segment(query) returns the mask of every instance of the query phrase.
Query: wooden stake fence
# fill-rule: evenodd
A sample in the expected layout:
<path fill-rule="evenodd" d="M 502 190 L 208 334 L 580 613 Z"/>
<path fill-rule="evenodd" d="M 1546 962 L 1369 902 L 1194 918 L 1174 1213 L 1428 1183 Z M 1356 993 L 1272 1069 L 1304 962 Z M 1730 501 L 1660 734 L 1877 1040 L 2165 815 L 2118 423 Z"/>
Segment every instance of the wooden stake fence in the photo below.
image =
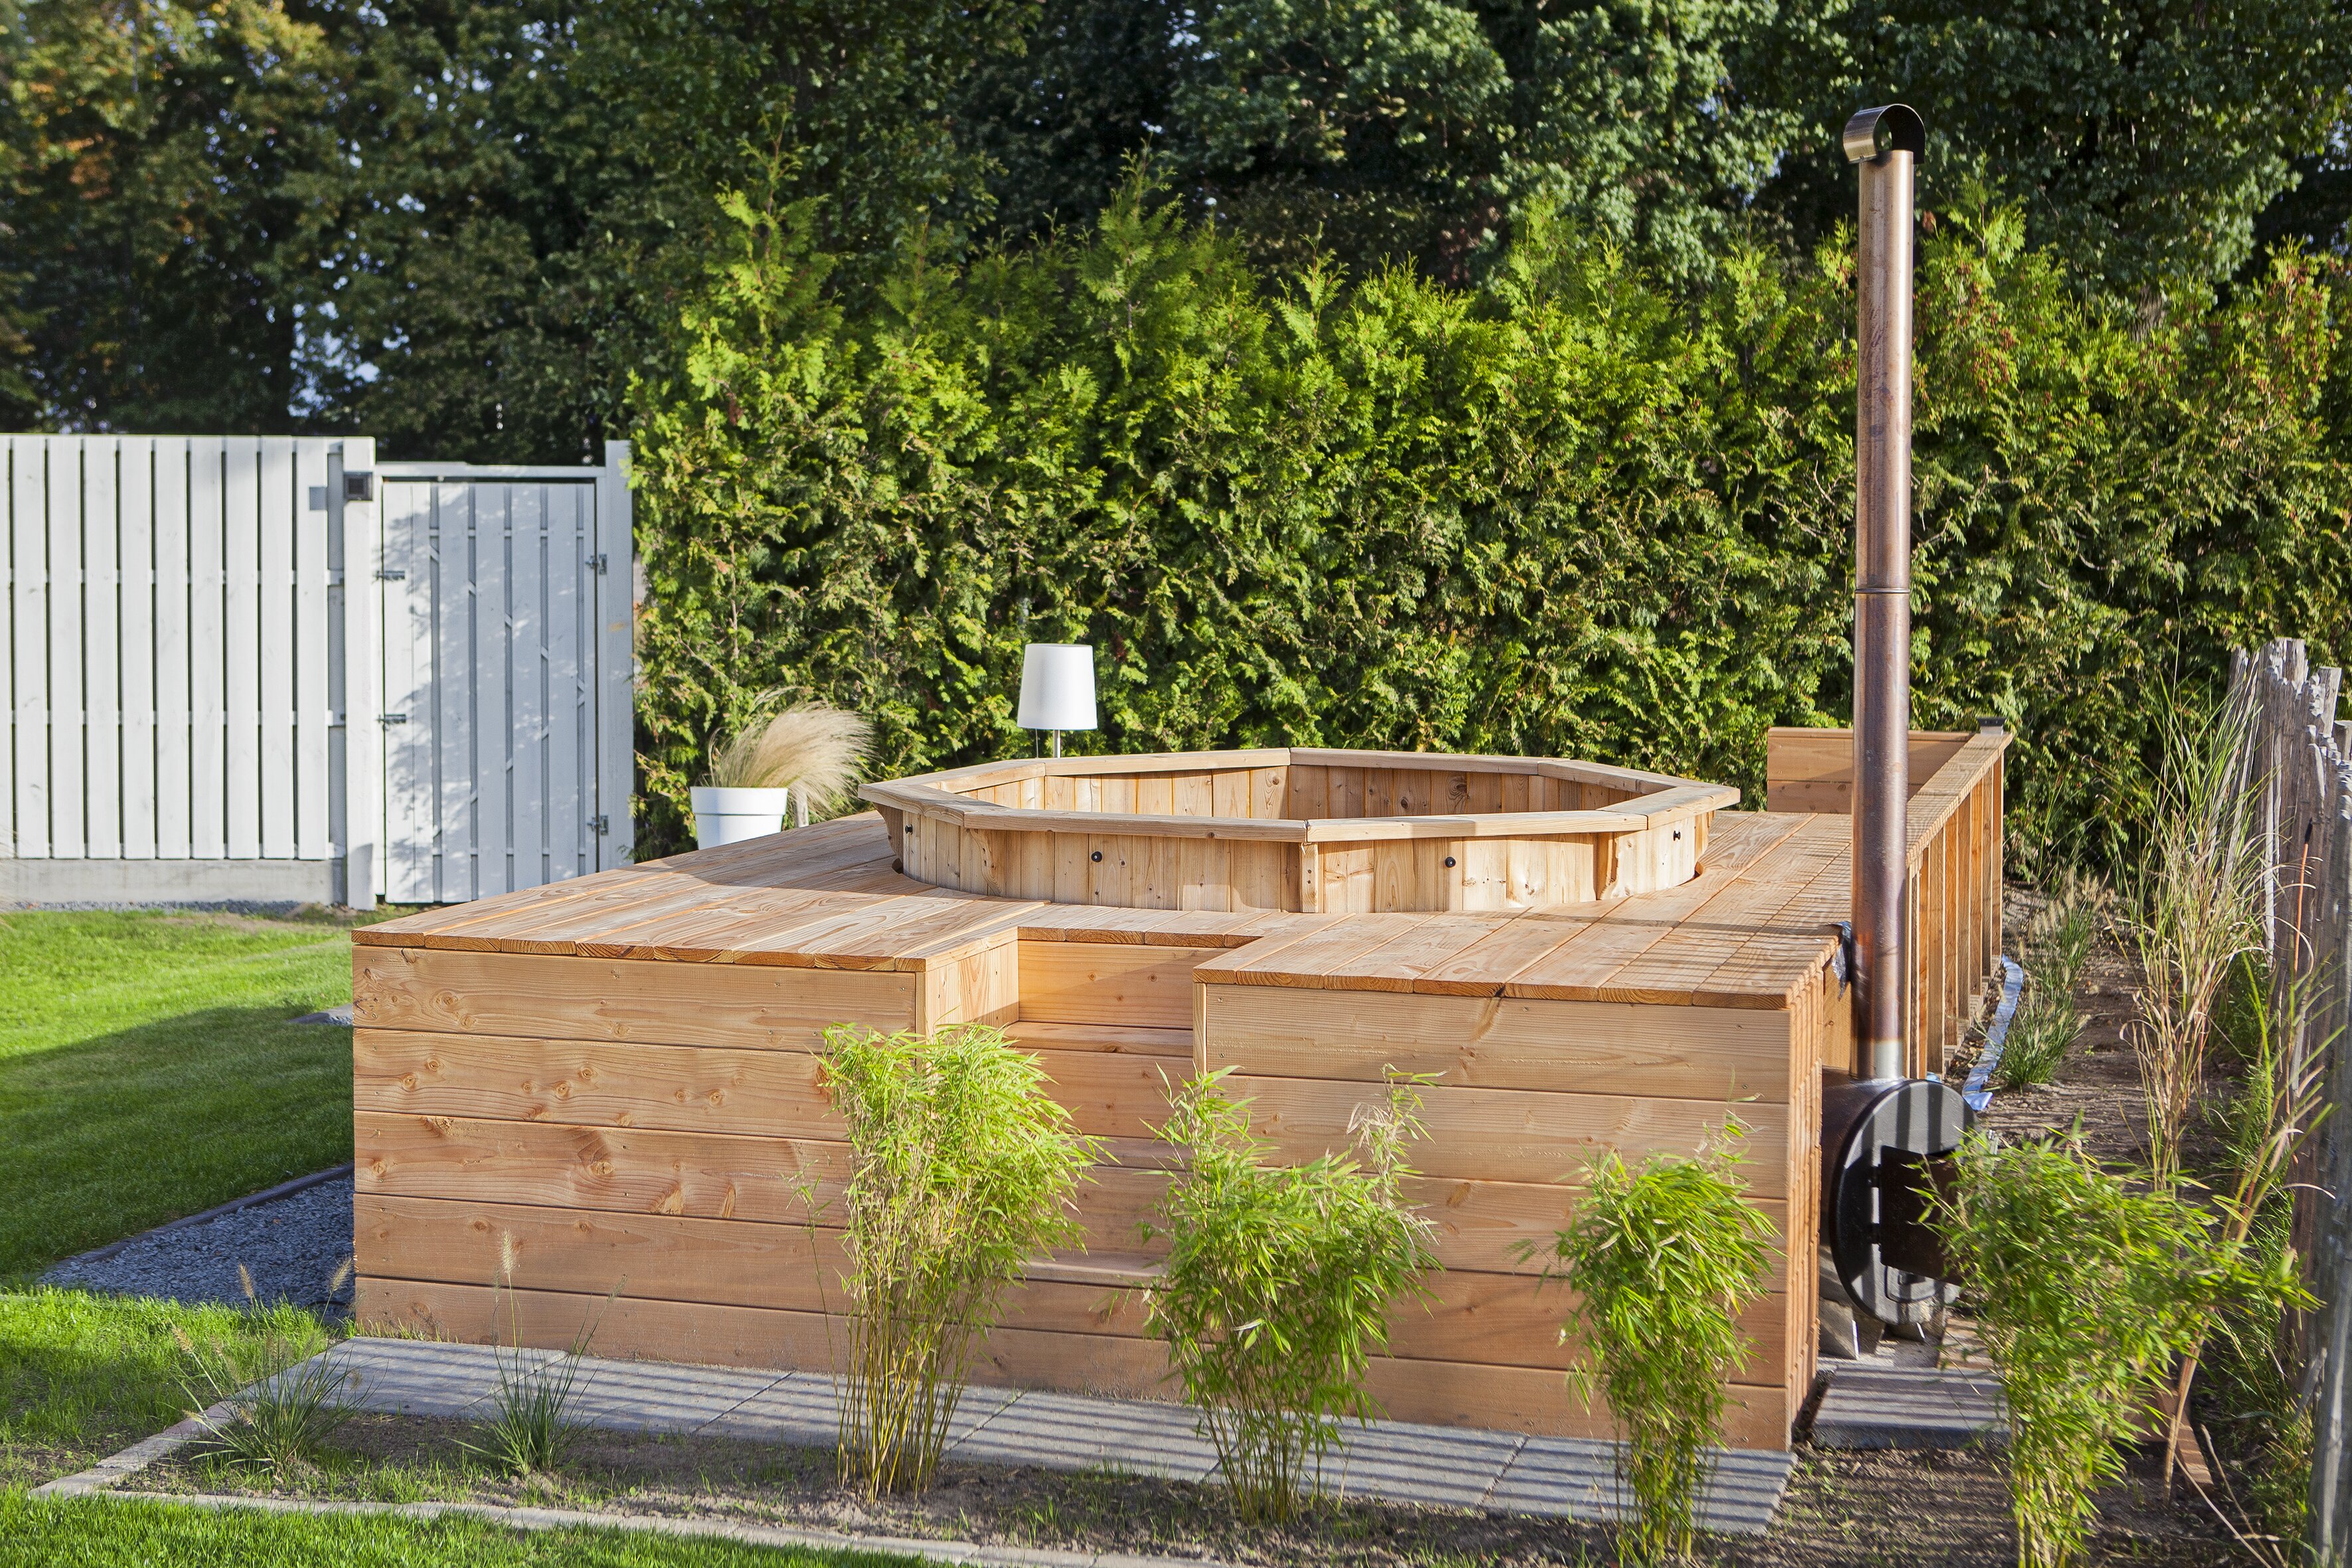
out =
<path fill-rule="evenodd" d="M 2304 1394 L 2311 1399 L 2314 1426 L 2309 1538 L 2314 1562 L 2333 1568 L 2352 1563 L 2352 724 L 2336 719 L 2342 672 L 2331 668 L 2310 669 L 2302 642 L 2283 639 L 2233 659 L 2231 712 L 2246 725 L 2244 784 L 2251 796 L 2252 849 L 2262 857 L 2261 915 L 2276 1007 L 2296 980 L 2310 987 L 2299 1037 L 2280 1042 L 2294 1056 L 2327 1051 L 2327 1115 L 2297 1159 L 2296 1243 L 2307 1260 L 2308 1283 L 2321 1304 L 2301 1326 Z"/>

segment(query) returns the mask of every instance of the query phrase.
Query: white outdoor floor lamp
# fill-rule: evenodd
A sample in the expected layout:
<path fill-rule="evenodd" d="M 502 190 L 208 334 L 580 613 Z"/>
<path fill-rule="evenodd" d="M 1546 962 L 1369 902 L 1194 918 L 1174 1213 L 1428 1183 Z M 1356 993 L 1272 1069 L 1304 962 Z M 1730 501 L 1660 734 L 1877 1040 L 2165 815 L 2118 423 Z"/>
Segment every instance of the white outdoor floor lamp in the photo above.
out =
<path fill-rule="evenodd" d="M 1089 645 L 1031 644 L 1025 647 L 1017 721 L 1024 728 L 1051 731 L 1052 756 L 1060 757 L 1062 731 L 1092 730 L 1097 727 L 1092 649 Z"/>

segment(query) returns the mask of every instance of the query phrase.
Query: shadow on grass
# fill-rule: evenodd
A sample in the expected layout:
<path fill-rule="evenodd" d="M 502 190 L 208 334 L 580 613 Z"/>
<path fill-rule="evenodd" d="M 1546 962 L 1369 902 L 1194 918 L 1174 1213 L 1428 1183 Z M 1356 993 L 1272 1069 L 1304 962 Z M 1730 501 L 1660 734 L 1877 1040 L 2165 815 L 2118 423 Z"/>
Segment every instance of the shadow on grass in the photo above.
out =
<path fill-rule="evenodd" d="M 0 1059 L 0 1281 L 25 1279 L 65 1258 L 352 1157 L 351 1030 L 288 1021 L 296 1008 L 278 1004 L 205 1009 L 134 1026 L 83 1042 Z"/>

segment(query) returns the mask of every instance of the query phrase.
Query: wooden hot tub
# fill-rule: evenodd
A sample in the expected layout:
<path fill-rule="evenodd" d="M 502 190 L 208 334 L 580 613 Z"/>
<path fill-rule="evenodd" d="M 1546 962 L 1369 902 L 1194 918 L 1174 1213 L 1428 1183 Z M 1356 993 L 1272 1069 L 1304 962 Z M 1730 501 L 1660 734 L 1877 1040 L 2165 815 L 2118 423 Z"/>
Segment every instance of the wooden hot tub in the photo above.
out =
<path fill-rule="evenodd" d="M 1145 909 L 1321 913 L 1522 910 L 1661 890 L 1691 879 L 1716 812 L 1737 804 L 1736 789 L 1589 763 L 1496 756 L 1296 749 L 1247 751 L 1044 760 L 970 767 L 864 786 L 862 795 L 879 808 L 905 875 L 933 885 L 1003 897 Z"/>
<path fill-rule="evenodd" d="M 999 1025 L 1043 1067 L 1051 1092 L 1103 1152 L 1079 1197 L 1087 1249 L 1031 1261 L 973 1374 L 997 1384 L 1172 1398 L 1165 1355 L 1142 1321 L 1159 1245 L 1139 1234 L 1180 1159 L 1153 1139 L 1171 1081 L 1222 1068 L 1278 1158 L 1304 1161 L 1346 1142 L 1355 1109 L 1381 1096 L 1386 1068 L 1431 1073 L 1409 1194 L 1435 1225 L 1433 1300 L 1402 1304 L 1366 1385 L 1393 1418 L 1527 1433 L 1604 1435 L 1610 1421 L 1566 1386 L 1560 1297 L 1521 1256 L 1573 1215 L 1577 1176 L 1598 1151 L 1692 1152 L 1740 1116 L 1751 1199 L 1782 1238 L 1769 1292 L 1744 1318 L 1753 1351 L 1729 1379 L 1727 1440 L 1783 1448 L 1812 1377 L 1822 1072 L 1852 1066 L 1835 923 L 1848 912 L 1847 820 L 1833 806 L 1851 739 L 1812 730 L 1774 737 L 1769 782 L 1797 810 L 1730 813 L 1731 790 L 1569 763 L 1292 751 L 1017 764 L 875 786 L 877 813 L 362 928 L 354 932 L 357 1316 L 421 1332 L 562 1347 L 592 1321 L 600 1354 L 823 1370 L 839 1344 L 841 1237 L 828 1210 L 850 1168 L 843 1128 L 821 1088 L 822 1030 L 839 1021 L 926 1032 L 969 1020 Z M 1999 940 L 2000 736 L 1919 737 L 1912 814 L 1916 1070 L 1933 1070 L 1963 1027 Z"/>

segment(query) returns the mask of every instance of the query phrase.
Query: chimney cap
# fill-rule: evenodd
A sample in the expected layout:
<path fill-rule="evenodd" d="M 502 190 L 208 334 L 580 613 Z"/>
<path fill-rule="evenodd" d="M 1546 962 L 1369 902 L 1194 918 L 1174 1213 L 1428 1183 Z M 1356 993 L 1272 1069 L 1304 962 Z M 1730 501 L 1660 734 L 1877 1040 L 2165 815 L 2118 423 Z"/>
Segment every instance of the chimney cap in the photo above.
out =
<path fill-rule="evenodd" d="M 1849 162 L 1865 162 L 1880 154 L 1879 142 L 1881 131 L 1886 132 L 1889 151 L 1906 151 L 1916 156 L 1925 154 L 1925 128 L 1922 117 L 1907 105 L 1897 103 L 1859 110 L 1848 121 L 1842 134 L 1842 143 Z"/>

